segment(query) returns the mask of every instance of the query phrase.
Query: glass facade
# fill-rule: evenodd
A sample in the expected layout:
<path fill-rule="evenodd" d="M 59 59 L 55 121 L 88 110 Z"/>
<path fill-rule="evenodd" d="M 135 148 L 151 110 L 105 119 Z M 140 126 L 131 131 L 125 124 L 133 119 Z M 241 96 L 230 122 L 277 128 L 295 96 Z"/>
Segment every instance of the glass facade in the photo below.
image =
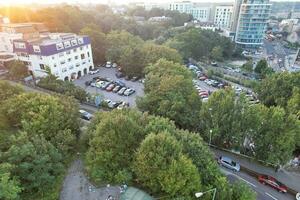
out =
<path fill-rule="evenodd" d="M 256 48 L 262 45 L 264 36 L 266 30 L 267 24 L 271 10 L 271 5 L 268 0 L 242 0 L 240 8 L 239 17 L 237 26 L 235 42 L 244 48 Z"/>

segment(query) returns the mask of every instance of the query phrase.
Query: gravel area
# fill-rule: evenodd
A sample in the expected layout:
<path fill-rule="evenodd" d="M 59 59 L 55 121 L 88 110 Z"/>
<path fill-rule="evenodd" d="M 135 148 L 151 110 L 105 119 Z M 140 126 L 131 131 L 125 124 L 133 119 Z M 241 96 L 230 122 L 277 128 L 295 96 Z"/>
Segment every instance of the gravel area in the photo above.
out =
<path fill-rule="evenodd" d="M 65 178 L 64 182 L 60 196 L 60 200 L 106 200 L 109 195 L 113 196 L 116 200 L 119 199 L 120 190 L 119 187 L 111 187 L 97 188 L 92 185 L 88 180 L 84 173 L 83 174 L 84 169 L 82 161 L 79 159 L 74 161 L 68 171 L 68 173 L 66 177 Z"/>
<path fill-rule="evenodd" d="M 99 72 L 97 74 L 91 75 L 86 75 L 74 81 L 74 84 L 84 89 L 88 92 L 92 94 L 101 94 L 103 95 L 105 99 L 109 99 L 113 101 L 123 101 L 128 102 L 131 107 L 135 107 L 136 105 L 135 101 L 137 96 L 143 96 L 144 94 L 144 87 L 142 83 L 138 81 L 134 82 L 130 81 L 127 81 L 123 78 L 118 78 L 115 76 L 116 70 L 116 68 L 107 68 L 101 67 Z M 113 80 L 120 80 L 125 83 L 127 88 L 128 87 L 133 88 L 136 92 L 130 96 L 121 96 L 117 94 L 112 92 L 108 92 L 104 90 L 99 89 L 95 87 L 88 86 L 88 87 L 85 86 L 85 82 L 88 81 L 92 80 L 93 77 L 97 77 L 98 76 L 105 78 L 110 78 Z"/>

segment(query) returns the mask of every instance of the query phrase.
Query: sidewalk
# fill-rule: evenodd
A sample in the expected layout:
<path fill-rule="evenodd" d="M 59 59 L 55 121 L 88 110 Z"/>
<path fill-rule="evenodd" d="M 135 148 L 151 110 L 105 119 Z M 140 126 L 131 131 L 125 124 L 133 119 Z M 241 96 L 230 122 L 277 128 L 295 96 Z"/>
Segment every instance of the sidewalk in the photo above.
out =
<path fill-rule="evenodd" d="M 288 172 L 284 170 L 281 170 L 277 172 L 276 173 L 274 168 L 264 166 L 259 164 L 258 162 L 249 160 L 249 159 L 241 157 L 233 153 L 232 153 L 211 148 L 211 149 L 215 154 L 218 157 L 222 155 L 227 156 L 240 163 L 241 167 L 242 166 L 258 173 L 269 175 L 274 177 L 278 180 L 283 183 L 290 188 L 299 192 L 300 192 L 300 174 Z"/>

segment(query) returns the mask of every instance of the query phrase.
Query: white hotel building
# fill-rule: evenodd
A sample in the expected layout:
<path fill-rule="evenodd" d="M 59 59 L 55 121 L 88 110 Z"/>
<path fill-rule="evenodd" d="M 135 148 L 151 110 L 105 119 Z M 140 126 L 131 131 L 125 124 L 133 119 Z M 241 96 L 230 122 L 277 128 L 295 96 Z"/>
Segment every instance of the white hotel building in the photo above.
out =
<path fill-rule="evenodd" d="M 58 77 L 58 79 L 65 80 L 73 80 L 79 78 L 87 73 L 94 68 L 91 45 L 91 42 L 88 36 L 81 36 L 71 33 L 49 33 L 42 35 L 39 39 L 29 40 L 14 40 L 13 45 L 13 50 L 16 54 L 19 60 L 24 61 L 27 65 L 30 72 L 35 78 L 47 76 L 46 69 L 49 68 L 52 74 Z"/>
<path fill-rule="evenodd" d="M 232 24 L 233 16 L 233 5 L 218 5 L 220 6 L 216 6 L 215 10 L 214 23 L 218 28 L 226 29 L 230 29 Z"/>

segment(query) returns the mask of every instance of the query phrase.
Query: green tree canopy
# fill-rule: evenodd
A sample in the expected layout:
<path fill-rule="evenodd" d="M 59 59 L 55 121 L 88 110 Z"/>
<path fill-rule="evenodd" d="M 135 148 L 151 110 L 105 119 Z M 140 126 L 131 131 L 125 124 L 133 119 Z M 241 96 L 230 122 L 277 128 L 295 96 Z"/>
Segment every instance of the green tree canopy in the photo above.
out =
<path fill-rule="evenodd" d="M 219 46 L 217 46 L 213 48 L 210 54 L 211 54 L 211 58 L 214 60 L 218 61 L 222 61 L 223 59 L 223 51 L 221 47 Z"/>
<path fill-rule="evenodd" d="M 14 200 L 19 199 L 19 194 L 22 190 L 18 181 L 14 178 L 12 178 L 11 173 L 12 167 L 13 166 L 8 163 L 1 163 L 0 166 L 0 199 L 7 200 Z"/>
<path fill-rule="evenodd" d="M 90 136 L 89 145 L 86 157 L 86 161 L 87 169 L 93 179 L 98 183 L 105 181 L 116 183 L 129 182 L 131 181 L 132 173 L 130 167 L 133 160 L 134 154 L 140 143 L 144 138 L 146 134 L 143 126 L 146 116 L 139 112 L 127 110 L 116 110 L 109 113 L 101 113 L 98 118 L 96 117 L 98 124 L 89 128 L 89 132 Z"/>
<path fill-rule="evenodd" d="M 201 102 L 195 90 L 193 90 L 192 76 L 190 72 L 183 66 L 179 64 L 168 61 L 164 59 L 160 59 L 156 64 L 149 66 L 146 70 L 145 95 L 144 97 L 139 99 L 137 103 L 139 108 L 144 111 L 148 111 L 152 114 L 163 116 L 175 121 L 176 124 L 183 128 L 196 128 L 198 120 L 200 108 L 201 108 Z"/>
<path fill-rule="evenodd" d="M 260 101 L 267 106 L 280 106 L 285 108 L 286 107 L 289 100 L 292 96 L 293 95 L 294 87 L 299 88 L 300 88 L 300 72 L 294 73 L 282 72 L 284 73 L 277 73 L 262 80 L 261 85 L 260 83 L 256 90 Z"/>
<path fill-rule="evenodd" d="M 23 88 L 22 87 L 17 85 L 15 86 L 11 85 L 10 83 L 6 81 L 0 80 L 0 102 L 4 102 L 2 101 L 6 100 L 11 97 L 19 94 L 23 92 Z"/>
<path fill-rule="evenodd" d="M 265 78 L 267 76 L 272 74 L 273 73 L 274 73 L 273 69 L 270 67 L 268 65 L 267 61 L 264 59 L 263 59 L 259 61 L 256 66 L 254 70 L 257 74 L 261 75 L 261 77 Z"/>
<path fill-rule="evenodd" d="M 136 154 L 136 158 L 134 164 L 134 169 L 139 181 L 146 187 L 157 194 L 161 194 L 170 195 L 170 197 L 185 197 L 185 199 L 191 199 L 194 195 L 195 191 L 200 191 L 200 185 L 199 181 L 200 177 L 196 167 L 195 167 L 190 159 L 183 155 L 180 143 L 168 133 L 164 132 L 157 134 L 152 134 L 148 135 L 139 148 Z"/>

